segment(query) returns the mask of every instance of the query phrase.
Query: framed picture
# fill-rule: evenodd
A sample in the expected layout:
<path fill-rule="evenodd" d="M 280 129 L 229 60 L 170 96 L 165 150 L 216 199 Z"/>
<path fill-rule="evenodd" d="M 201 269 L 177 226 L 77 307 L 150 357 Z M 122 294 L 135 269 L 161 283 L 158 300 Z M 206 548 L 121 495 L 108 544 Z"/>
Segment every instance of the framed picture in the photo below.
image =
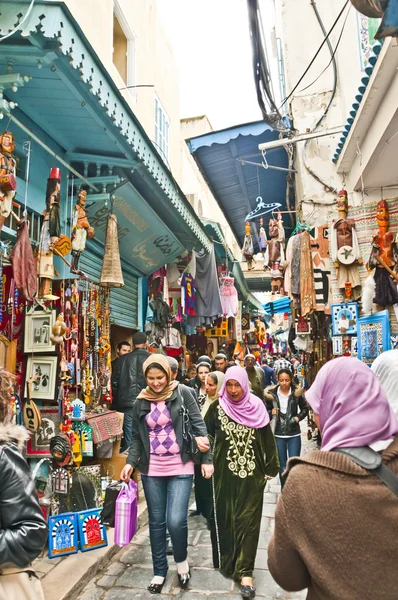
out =
<path fill-rule="evenodd" d="M 356 357 L 358 356 L 358 340 L 357 336 L 353 336 L 352 338 L 351 336 L 351 356 Z"/>
<path fill-rule="evenodd" d="M 339 356 L 343 355 L 343 341 L 342 336 L 336 336 L 332 337 L 332 354 L 335 356 Z"/>
<path fill-rule="evenodd" d="M 310 320 L 305 318 L 301 316 L 298 316 L 296 320 L 295 325 L 296 334 L 307 335 L 311 333 L 311 327 Z"/>
<path fill-rule="evenodd" d="M 389 314 L 388 310 L 384 310 L 369 316 L 358 319 L 358 358 L 370 366 L 377 357 L 383 352 L 391 349 L 391 339 Z"/>
<path fill-rule="evenodd" d="M 78 552 L 78 536 L 77 517 L 76 513 L 65 513 L 57 516 L 51 516 L 48 523 L 49 529 L 49 535 L 48 552 L 49 558 L 57 558 L 57 557 Z"/>
<path fill-rule="evenodd" d="M 348 302 L 350 303 L 334 304 L 331 306 L 332 316 L 332 328 L 333 336 L 346 335 L 357 335 L 358 309 L 358 304 L 355 302 Z"/>
<path fill-rule="evenodd" d="M 42 353 L 55 352 L 55 347 L 50 340 L 51 331 L 56 319 L 56 311 L 49 311 L 41 310 L 26 314 L 25 319 L 24 350 L 25 353 Z"/>
<path fill-rule="evenodd" d="M 28 358 L 27 365 L 25 387 L 25 397 L 27 397 L 27 381 L 32 377 L 37 376 L 31 385 L 31 399 L 54 400 L 56 383 L 58 356 L 36 356 Z"/>
<path fill-rule="evenodd" d="M 213 361 L 215 357 L 218 353 L 218 339 L 216 338 L 207 338 L 206 341 L 206 353 L 208 357 Z"/>
<path fill-rule="evenodd" d="M 107 546 L 107 535 L 105 526 L 101 522 L 100 515 L 101 511 L 100 507 L 95 509 L 90 509 L 77 513 L 79 534 L 80 544 L 80 548 L 82 552 L 96 549 L 100 547 Z"/>
<path fill-rule="evenodd" d="M 58 412 L 58 408 L 46 408 L 40 408 L 41 420 L 41 425 L 36 432 L 32 433 L 30 438 L 27 442 L 26 450 L 26 454 L 28 457 L 45 456 L 51 456 L 50 451 L 50 439 L 59 433 L 60 418 Z"/>

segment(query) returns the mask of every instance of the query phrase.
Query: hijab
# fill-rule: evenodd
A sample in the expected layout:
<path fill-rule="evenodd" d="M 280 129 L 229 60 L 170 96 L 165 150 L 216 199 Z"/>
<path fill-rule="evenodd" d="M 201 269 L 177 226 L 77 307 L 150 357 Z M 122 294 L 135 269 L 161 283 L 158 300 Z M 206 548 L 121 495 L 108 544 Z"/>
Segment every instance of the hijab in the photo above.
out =
<path fill-rule="evenodd" d="M 250 428 L 258 429 L 266 426 L 269 422 L 269 417 L 263 401 L 250 392 L 249 380 L 245 369 L 239 366 L 235 366 L 228 369 L 225 375 L 224 381 L 219 394 L 219 401 L 222 408 L 228 416 L 230 418 L 237 423 Z M 242 399 L 238 402 L 232 401 L 229 397 L 226 389 L 226 385 L 229 380 L 234 380 L 239 383 L 243 390 L 243 394 Z"/>
<path fill-rule="evenodd" d="M 143 399 L 154 402 L 164 401 L 171 397 L 173 392 L 178 385 L 178 382 L 172 379 L 172 372 L 168 361 L 166 357 L 158 353 L 147 358 L 143 364 L 144 377 L 147 371 L 151 366 L 156 367 L 158 364 L 165 373 L 167 377 L 167 383 L 164 389 L 160 393 L 156 393 L 149 385 L 138 394 L 137 399 Z"/>
<path fill-rule="evenodd" d="M 381 386 L 384 391 L 391 406 L 396 416 L 398 417 L 398 350 L 390 350 L 379 355 L 373 363 L 371 368 L 372 370 L 378 378 Z"/>
<path fill-rule="evenodd" d="M 322 434 L 322 441 L 321 450 L 329 451 L 335 448 L 348 447 L 360 447 L 391 439 L 398 434 L 398 421 L 377 378 L 368 366 L 356 358 L 350 357 L 342 357 L 330 361 L 321 368 L 312 386 L 306 394 L 306 399 L 315 413 L 319 415 Z"/>
<path fill-rule="evenodd" d="M 214 371 L 206 375 L 206 385 L 209 376 L 216 376 L 217 384 L 215 395 L 211 396 L 207 395 L 201 411 L 202 417 L 204 418 L 211 404 L 219 398 L 219 393 L 225 378 L 225 374 L 219 371 Z"/>

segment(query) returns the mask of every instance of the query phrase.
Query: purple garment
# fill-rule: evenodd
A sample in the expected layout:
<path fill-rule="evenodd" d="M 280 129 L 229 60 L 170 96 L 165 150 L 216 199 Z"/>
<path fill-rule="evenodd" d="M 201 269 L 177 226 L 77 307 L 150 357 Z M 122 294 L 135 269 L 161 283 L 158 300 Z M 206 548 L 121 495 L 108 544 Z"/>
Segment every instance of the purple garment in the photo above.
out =
<path fill-rule="evenodd" d="M 270 419 L 264 403 L 258 397 L 251 393 L 248 376 L 246 370 L 239 366 L 235 366 L 228 369 L 225 375 L 225 379 L 220 391 L 219 402 L 224 411 L 233 421 L 244 426 L 256 429 L 264 427 L 269 423 Z M 234 402 L 229 397 L 226 388 L 226 383 L 230 380 L 236 380 L 241 386 L 244 393 L 242 399 L 238 402 Z"/>
<path fill-rule="evenodd" d="M 171 456 L 180 454 L 180 449 L 178 445 L 169 410 L 164 401 L 151 402 L 151 411 L 146 417 L 146 422 L 148 430 L 150 442 L 150 455 Z"/>
<path fill-rule="evenodd" d="M 322 434 L 322 443 L 321 450 L 328 451 L 335 448 L 350 447 L 360 447 L 372 444 L 379 441 L 386 441 L 398 435 L 398 421 L 376 376 L 366 364 L 356 358 L 350 357 L 340 357 L 329 362 L 321 368 L 312 386 L 306 394 L 306 399 L 311 406 L 315 414 L 319 415 Z"/>

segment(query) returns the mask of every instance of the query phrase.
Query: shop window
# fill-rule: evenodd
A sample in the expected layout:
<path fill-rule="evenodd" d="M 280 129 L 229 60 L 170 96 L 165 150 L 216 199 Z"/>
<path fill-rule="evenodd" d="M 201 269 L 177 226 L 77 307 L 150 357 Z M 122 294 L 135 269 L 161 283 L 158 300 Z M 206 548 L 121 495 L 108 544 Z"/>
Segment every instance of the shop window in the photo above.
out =
<path fill-rule="evenodd" d="M 127 21 L 117 1 L 115 0 L 114 6 L 113 25 L 113 62 L 119 74 L 127 87 L 131 87 L 130 92 L 133 97 L 135 97 L 135 67 L 135 37 L 132 30 Z"/>
<path fill-rule="evenodd" d="M 155 141 L 156 147 L 163 159 L 168 166 L 169 150 L 169 120 L 158 98 L 155 96 Z"/>

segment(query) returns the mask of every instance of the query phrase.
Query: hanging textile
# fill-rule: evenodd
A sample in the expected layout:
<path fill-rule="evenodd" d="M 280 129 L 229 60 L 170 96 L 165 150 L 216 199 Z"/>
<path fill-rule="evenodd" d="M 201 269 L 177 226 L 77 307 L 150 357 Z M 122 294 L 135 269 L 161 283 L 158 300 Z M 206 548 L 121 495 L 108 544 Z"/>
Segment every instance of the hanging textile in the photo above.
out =
<path fill-rule="evenodd" d="M 310 235 L 308 231 L 304 231 L 301 235 L 300 262 L 300 295 L 301 315 L 305 316 L 310 314 L 314 311 L 316 302 L 315 297 L 314 282 Z"/>
<path fill-rule="evenodd" d="M 238 299 L 238 293 L 234 285 L 234 278 L 227 276 L 222 276 L 220 283 L 220 289 L 221 303 L 224 317 L 235 317 L 238 313 L 239 306 Z"/>
<path fill-rule="evenodd" d="M 314 278 L 314 285 L 316 297 L 316 310 L 330 312 L 329 305 L 331 294 L 331 270 L 329 248 L 329 226 L 325 224 L 314 228 L 311 237 L 311 247 Z"/>
<path fill-rule="evenodd" d="M 196 282 L 190 273 L 184 273 L 181 280 L 181 286 L 183 289 L 183 302 L 184 310 L 185 314 L 191 316 L 195 316 L 195 302 L 197 287 Z"/>
<path fill-rule="evenodd" d="M 187 321 L 190 326 L 195 327 L 208 325 L 212 325 L 213 321 L 222 315 L 222 308 L 217 273 L 214 246 L 213 244 L 210 251 L 207 255 L 202 251 L 196 254 L 196 277 L 195 279 L 197 287 L 195 308 L 196 316 L 188 316 Z"/>

